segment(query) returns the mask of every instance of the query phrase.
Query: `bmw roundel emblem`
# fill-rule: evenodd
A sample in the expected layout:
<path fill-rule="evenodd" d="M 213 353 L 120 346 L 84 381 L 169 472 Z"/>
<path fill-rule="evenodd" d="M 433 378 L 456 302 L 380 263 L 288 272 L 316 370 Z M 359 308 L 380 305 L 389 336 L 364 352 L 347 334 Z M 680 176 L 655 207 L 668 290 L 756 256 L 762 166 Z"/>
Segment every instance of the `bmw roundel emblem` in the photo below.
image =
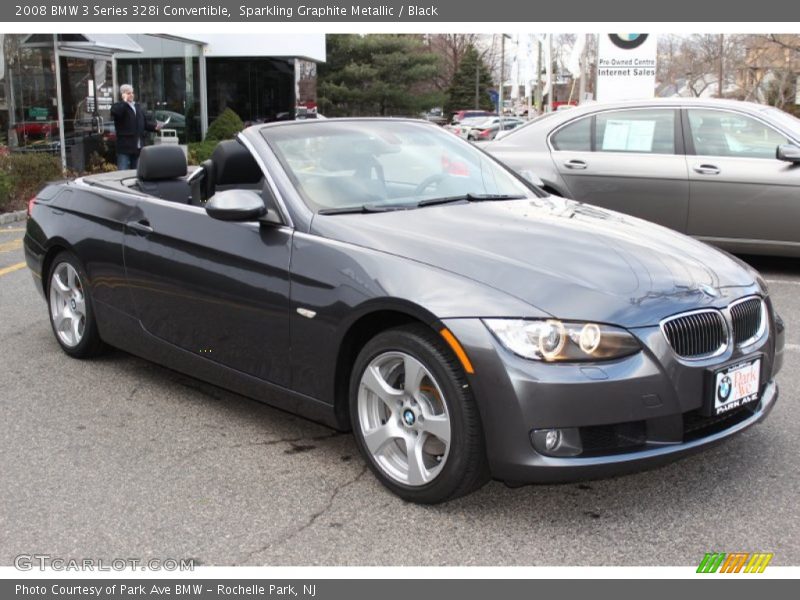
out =
<path fill-rule="evenodd" d="M 620 48 L 628 50 L 636 48 L 642 45 L 648 37 L 648 34 L 625 33 L 621 34 L 609 34 L 609 37 L 613 44 Z"/>
<path fill-rule="evenodd" d="M 717 395 L 720 401 L 725 402 L 730 397 L 732 389 L 732 384 L 731 380 L 729 376 L 726 375 L 720 380 L 717 391 Z"/>
<path fill-rule="evenodd" d="M 702 292 L 706 295 L 713 298 L 719 298 L 720 294 L 719 290 L 718 290 L 712 286 L 705 284 L 701 284 L 699 287 Z"/>
<path fill-rule="evenodd" d="M 403 414 L 403 419 L 406 425 L 410 426 L 414 425 L 416 419 L 414 412 L 409 409 L 406 409 Z"/>

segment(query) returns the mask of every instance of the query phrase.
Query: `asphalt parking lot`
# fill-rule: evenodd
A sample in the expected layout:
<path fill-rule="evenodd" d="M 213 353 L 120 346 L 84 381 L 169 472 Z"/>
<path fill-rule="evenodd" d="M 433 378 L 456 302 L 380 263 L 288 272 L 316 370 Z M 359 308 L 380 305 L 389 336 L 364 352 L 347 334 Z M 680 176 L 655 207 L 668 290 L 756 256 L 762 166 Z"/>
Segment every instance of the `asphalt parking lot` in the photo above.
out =
<path fill-rule="evenodd" d="M 466 498 L 434 507 L 411 506 L 385 491 L 365 468 L 351 437 L 184 376 L 118 351 L 93 361 L 71 360 L 60 350 L 50 330 L 46 308 L 22 262 L 23 222 L 0 227 L 0 409 L 2 416 L 0 495 L 0 565 L 12 565 L 16 555 L 36 553 L 65 558 L 189 558 L 206 565 L 697 565 L 705 552 L 773 552 L 773 565 L 800 565 L 800 474 L 797 445 L 800 433 L 800 260 L 745 257 L 767 277 L 775 305 L 787 324 L 786 364 L 778 379 L 782 395 L 770 418 L 720 447 L 654 471 L 584 484 L 533 486 L 511 489 L 495 481 Z"/>

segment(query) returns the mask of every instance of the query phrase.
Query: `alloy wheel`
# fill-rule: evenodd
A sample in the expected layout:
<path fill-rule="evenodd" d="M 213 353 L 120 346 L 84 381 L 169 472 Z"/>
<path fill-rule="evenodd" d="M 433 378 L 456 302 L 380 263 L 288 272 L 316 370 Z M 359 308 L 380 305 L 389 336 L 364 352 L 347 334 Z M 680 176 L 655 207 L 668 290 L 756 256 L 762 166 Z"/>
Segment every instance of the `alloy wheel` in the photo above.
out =
<path fill-rule="evenodd" d="M 78 274 L 74 267 L 67 262 L 61 262 L 53 271 L 50 282 L 49 293 L 49 302 L 52 320 L 54 329 L 60 341 L 66 346 L 72 348 L 78 346 L 83 338 L 86 324 L 86 302 L 82 283 Z"/>
<path fill-rule="evenodd" d="M 384 474 L 399 483 L 414 487 L 424 486 L 434 480 L 443 469 L 449 454 L 451 438 L 451 422 L 446 402 L 440 386 L 424 364 L 407 353 L 393 351 L 380 354 L 371 360 L 361 376 L 357 397 L 358 420 L 365 445 L 374 462 Z"/>

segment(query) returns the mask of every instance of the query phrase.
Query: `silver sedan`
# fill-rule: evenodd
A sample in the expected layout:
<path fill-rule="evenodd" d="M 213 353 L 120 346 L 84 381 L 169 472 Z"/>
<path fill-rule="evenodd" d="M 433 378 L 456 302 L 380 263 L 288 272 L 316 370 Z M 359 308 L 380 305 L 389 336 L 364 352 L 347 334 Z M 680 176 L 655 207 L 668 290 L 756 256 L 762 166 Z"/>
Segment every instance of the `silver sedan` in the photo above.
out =
<path fill-rule="evenodd" d="M 551 193 L 626 213 L 675 229 L 734 252 L 800 256 L 800 120 L 774 107 L 736 101 L 677 98 L 585 105 L 573 110 L 546 114 L 484 146 L 485 150 L 518 171 L 528 171 L 539 178 Z"/>

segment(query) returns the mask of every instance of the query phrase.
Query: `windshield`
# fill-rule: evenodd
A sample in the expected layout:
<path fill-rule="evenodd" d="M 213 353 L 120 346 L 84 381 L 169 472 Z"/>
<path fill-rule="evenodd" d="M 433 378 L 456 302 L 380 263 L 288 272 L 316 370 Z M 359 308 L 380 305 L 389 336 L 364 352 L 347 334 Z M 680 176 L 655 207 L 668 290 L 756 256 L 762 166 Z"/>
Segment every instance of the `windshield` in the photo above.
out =
<path fill-rule="evenodd" d="M 292 125 L 265 127 L 260 131 L 277 156 L 308 206 L 316 212 L 368 206 L 372 208 L 413 208 L 430 204 L 432 200 L 462 197 L 471 201 L 479 197 L 498 199 L 513 197 L 533 198 L 537 195 L 526 185 L 495 161 L 463 140 L 439 128 L 426 123 L 379 120 L 330 120 L 323 122 L 308 122 Z"/>

